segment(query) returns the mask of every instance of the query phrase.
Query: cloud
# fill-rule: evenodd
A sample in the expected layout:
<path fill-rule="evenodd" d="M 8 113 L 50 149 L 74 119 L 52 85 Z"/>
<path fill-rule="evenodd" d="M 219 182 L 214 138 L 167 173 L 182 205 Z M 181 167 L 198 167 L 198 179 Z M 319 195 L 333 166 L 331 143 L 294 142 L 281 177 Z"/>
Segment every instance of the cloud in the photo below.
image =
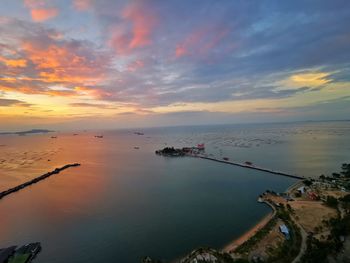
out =
<path fill-rule="evenodd" d="M 152 34 L 154 29 L 157 24 L 157 19 L 155 14 L 153 11 L 140 1 L 135 1 L 125 6 L 120 16 L 120 20 L 121 19 L 117 25 L 112 25 L 110 44 L 119 54 L 130 54 L 133 50 L 147 46 L 151 45 L 152 41 Z"/>
<path fill-rule="evenodd" d="M 198 56 L 207 57 L 210 52 L 211 54 L 214 50 L 222 41 L 229 32 L 228 28 L 203 28 L 193 32 L 183 41 L 176 46 L 175 55 L 178 58 L 185 56 Z"/>
<path fill-rule="evenodd" d="M 90 0 L 73 0 L 73 5 L 76 10 L 81 11 L 87 11 L 91 9 L 93 5 L 92 6 L 92 1 Z"/>
<path fill-rule="evenodd" d="M 11 67 L 16 67 L 14 68 L 18 67 L 22 68 L 27 66 L 27 60 L 23 59 L 9 59 L 2 57 L 0 57 L 0 61 L 4 63 L 6 66 Z"/>
<path fill-rule="evenodd" d="M 117 107 L 110 105 L 106 104 L 94 103 L 70 103 L 69 105 L 73 107 L 86 108 L 92 108 L 109 109 L 118 109 Z"/>
<path fill-rule="evenodd" d="M 42 22 L 53 18 L 57 16 L 59 12 L 58 8 L 52 7 L 51 7 L 48 1 L 28 0 L 24 0 L 24 5 L 30 10 L 31 16 L 33 21 L 38 22 Z"/>
<path fill-rule="evenodd" d="M 141 68 L 144 68 L 145 66 L 145 62 L 141 60 L 136 60 L 127 65 L 127 69 L 129 72 L 133 72 Z"/>
<path fill-rule="evenodd" d="M 287 79 L 281 82 L 282 83 L 288 86 L 302 86 L 304 85 L 314 87 L 318 87 L 326 84 L 331 82 L 332 81 L 330 78 L 330 73 L 326 72 L 303 72 L 301 73 L 297 73 L 292 75 Z"/>
<path fill-rule="evenodd" d="M 41 1 L 25 0 L 27 9 L 57 9 L 62 14 L 50 23 L 38 23 L 7 17 L 0 17 L 0 90 L 9 98 L 14 92 L 23 93 L 25 98 L 43 99 L 43 95 L 53 104 L 63 100 L 67 106 L 73 101 L 77 103 L 85 102 L 97 105 L 83 106 L 92 108 L 105 105 L 126 105 L 125 112 L 142 109 L 151 111 L 176 105 L 186 105 L 175 109 L 180 110 L 191 104 L 201 105 L 201 109 L 211 109 L 213 104 L 233 104 L 253 103 L 258 99 L 277 104 L 286 101 L 291 104 L 308 103 L 324 100 L 327 95 L 334 97 L 346 94 L 346 85 L 349 81 L 350 39 L 346 25 L 350 23 L 349 1 L 321 1 L 316 6 L 312 3 L 298 0 L 290 2 L 273 0 L 267 5 L 259 1 L 154 1 L 70 0 L 70 8 L 55 0 Z M 82 24 L 87 30 L 81 33 Z M 345 87 L 330 89 L 336 85 Z M 68 97 L 57 100 L 53 97 Z"/>
<path fill-rule="evenodd" d="M 0 98 L 0 107 L 18 106 L 23 107 L 28 107 L 32 105 L 25 102 L 18 100 L 12 99 L 8 99 Z"/>
<path fill-rule="evenodd" d="M 31 9 L 31 15 L 33 20 L 37 22 L 42 22 L 53 18 L 57 16 L 58 14 L 58 9 L 54 8 L 45 8 L 47 9 L 41 8 L 43 9 Z"/>
<path fill-rule="evenodd" d="M 0 24 L 0 31 L 3 37 L 14 44 L 12 49 L 8 46 L 6 53 L 0 54 L 0 90 L 8 92 L 18 92 L 28 94 L 44 94 L 52 96 L 74 96 L 79 94 L 75 88 L 76 86 L 91 85 L 95 84 L 104 80 L 110 66 L 110 58 L 109 53 L 98 49 L 92 42 L 67 39 L 59 37 L 60 32 L 50 29 L 45 28 L 40 25 L 9 18 L 5 23 Z M 51 87 L 60 86 L 65 86 L 65 90 L 57 90 Z"/>

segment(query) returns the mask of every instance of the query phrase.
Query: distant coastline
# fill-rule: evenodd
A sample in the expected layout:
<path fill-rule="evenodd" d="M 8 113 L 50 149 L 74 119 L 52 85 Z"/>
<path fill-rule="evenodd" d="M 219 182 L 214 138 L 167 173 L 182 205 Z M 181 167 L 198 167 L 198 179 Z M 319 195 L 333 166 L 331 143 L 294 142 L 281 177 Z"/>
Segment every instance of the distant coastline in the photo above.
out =
<path fill-rule="evenodd" d="M 0 135 L 20 135 L 37 134 L 43 134 L 47 133 L 54 132 L 53 130 L 41 129 L 33 129 L 29 130 L 13 132 L 0 132 Z"/>

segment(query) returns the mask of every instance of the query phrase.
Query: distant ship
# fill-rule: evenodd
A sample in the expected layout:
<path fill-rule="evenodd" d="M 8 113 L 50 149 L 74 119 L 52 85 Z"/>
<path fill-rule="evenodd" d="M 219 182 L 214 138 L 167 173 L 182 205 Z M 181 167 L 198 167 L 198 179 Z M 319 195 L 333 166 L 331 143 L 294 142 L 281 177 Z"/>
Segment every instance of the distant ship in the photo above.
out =
<path fill-rule="evenodd" d="M 51 139 L 56 139 L 58 137 L 56 136 L 51 136 Z"/>
<path fill-rule="evenodd" d="M 134 149 L 139 149 L 139 147 L 137 146 L 135 146 Z"/>
<path fill-rule="evenodd" d="M 229 161 L 229 158 L 227 157 L 223 157 L 223 160 L 228 161 Z"/>
<path fill-rule="evenodd" d="M 96 135 L 93 137 L 98 138 L 103 138 L 103 135 Z"/>
<path fill-rule="evenodd" d="M 144 135 L 144 133 L 140 132 L 134 132 L 134 134 L 139 135 Z"/>

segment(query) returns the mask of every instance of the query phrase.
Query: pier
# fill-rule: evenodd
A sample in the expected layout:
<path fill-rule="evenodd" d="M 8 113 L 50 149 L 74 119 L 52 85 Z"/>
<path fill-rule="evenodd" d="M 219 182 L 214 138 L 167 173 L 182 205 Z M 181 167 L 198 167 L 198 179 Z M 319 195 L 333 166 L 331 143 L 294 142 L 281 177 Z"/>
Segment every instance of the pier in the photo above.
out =
<path fill-rule="evenodd" d="M 81 165 L 79 163 L 75 163 L 73 164 L 69 164 L 62 166 L 64 167 L 57 168 L 52 171 L 35 178 L 28 181 L 17 186 L 4 191 L 0 192 L 0 199 L 4 198 L 6 196 L 23 189 L 29 186 L 45 179 L 53 175 L 58 174 L 64 170 L 69 168 L 72 167 L 76 167 Z"/>
<path fill-rule="evenodd" d="M 214 158 L 204 156 L 200 155 L 190 155 L 193 157 L 209 160 L 227 164 L 241 167 L 256 170 L 266 172 L 271 174 L 280 175 L 292 178 L 302 180 L 307 178 L 300 176 L 283 172 L 279 171 L 275 171 L 270 169 L 259 167 L 252 165 L 245 164 L 236 162 L 234 162 L 227 160 L 222 160 Z"/>

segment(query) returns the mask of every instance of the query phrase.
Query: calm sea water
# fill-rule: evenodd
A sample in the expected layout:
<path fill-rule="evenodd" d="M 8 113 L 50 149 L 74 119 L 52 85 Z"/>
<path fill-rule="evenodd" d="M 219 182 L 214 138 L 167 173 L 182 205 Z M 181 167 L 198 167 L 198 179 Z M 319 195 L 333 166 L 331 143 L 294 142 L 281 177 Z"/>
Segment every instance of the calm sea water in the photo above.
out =
<path fill-rule="evenodd" d="M 4 199 L 0 201 L 0 247 L 37 241 L 42 242 L 43 250 L 35 262 L 68 263 L 93 262 L 139 262 L 142 257 L 148 255 L 158 259 L 171 260 L 183 255 L 196 247 L 205 245 L 220 248 L 243 233 L 269 212 L 268 208 L 256 202 L 257 196 L 267 189 L 282 191 L 292 184 L 295 180 L 265 173 L 193 158 L 167 158 L 156 156 L 153 151 L 168 145 L 179 147 L 205 142 L 208 153 L 220 158 L 224 156 L 239 161 L 251 161 L 258 165 L 308 176 L 314 176 L 335 171 L 342 162 L 349 161 L 350 151 L 350 122 L 310 123 L 259 125 L 244 125 L 145 129 L 143 136 L 134 135 L 133 131 L 81 132 L 76 137 L 71 133 L 57 133 L 57 139 L 50 139 L 51 135 L 19 136 L 0 136 L 0 190 L 6 189 L 66 163 L 80 162 L 83 166 L 70 169 Z M 104 139 L 94 138 L 94 134 L 104 134 Z"/>

